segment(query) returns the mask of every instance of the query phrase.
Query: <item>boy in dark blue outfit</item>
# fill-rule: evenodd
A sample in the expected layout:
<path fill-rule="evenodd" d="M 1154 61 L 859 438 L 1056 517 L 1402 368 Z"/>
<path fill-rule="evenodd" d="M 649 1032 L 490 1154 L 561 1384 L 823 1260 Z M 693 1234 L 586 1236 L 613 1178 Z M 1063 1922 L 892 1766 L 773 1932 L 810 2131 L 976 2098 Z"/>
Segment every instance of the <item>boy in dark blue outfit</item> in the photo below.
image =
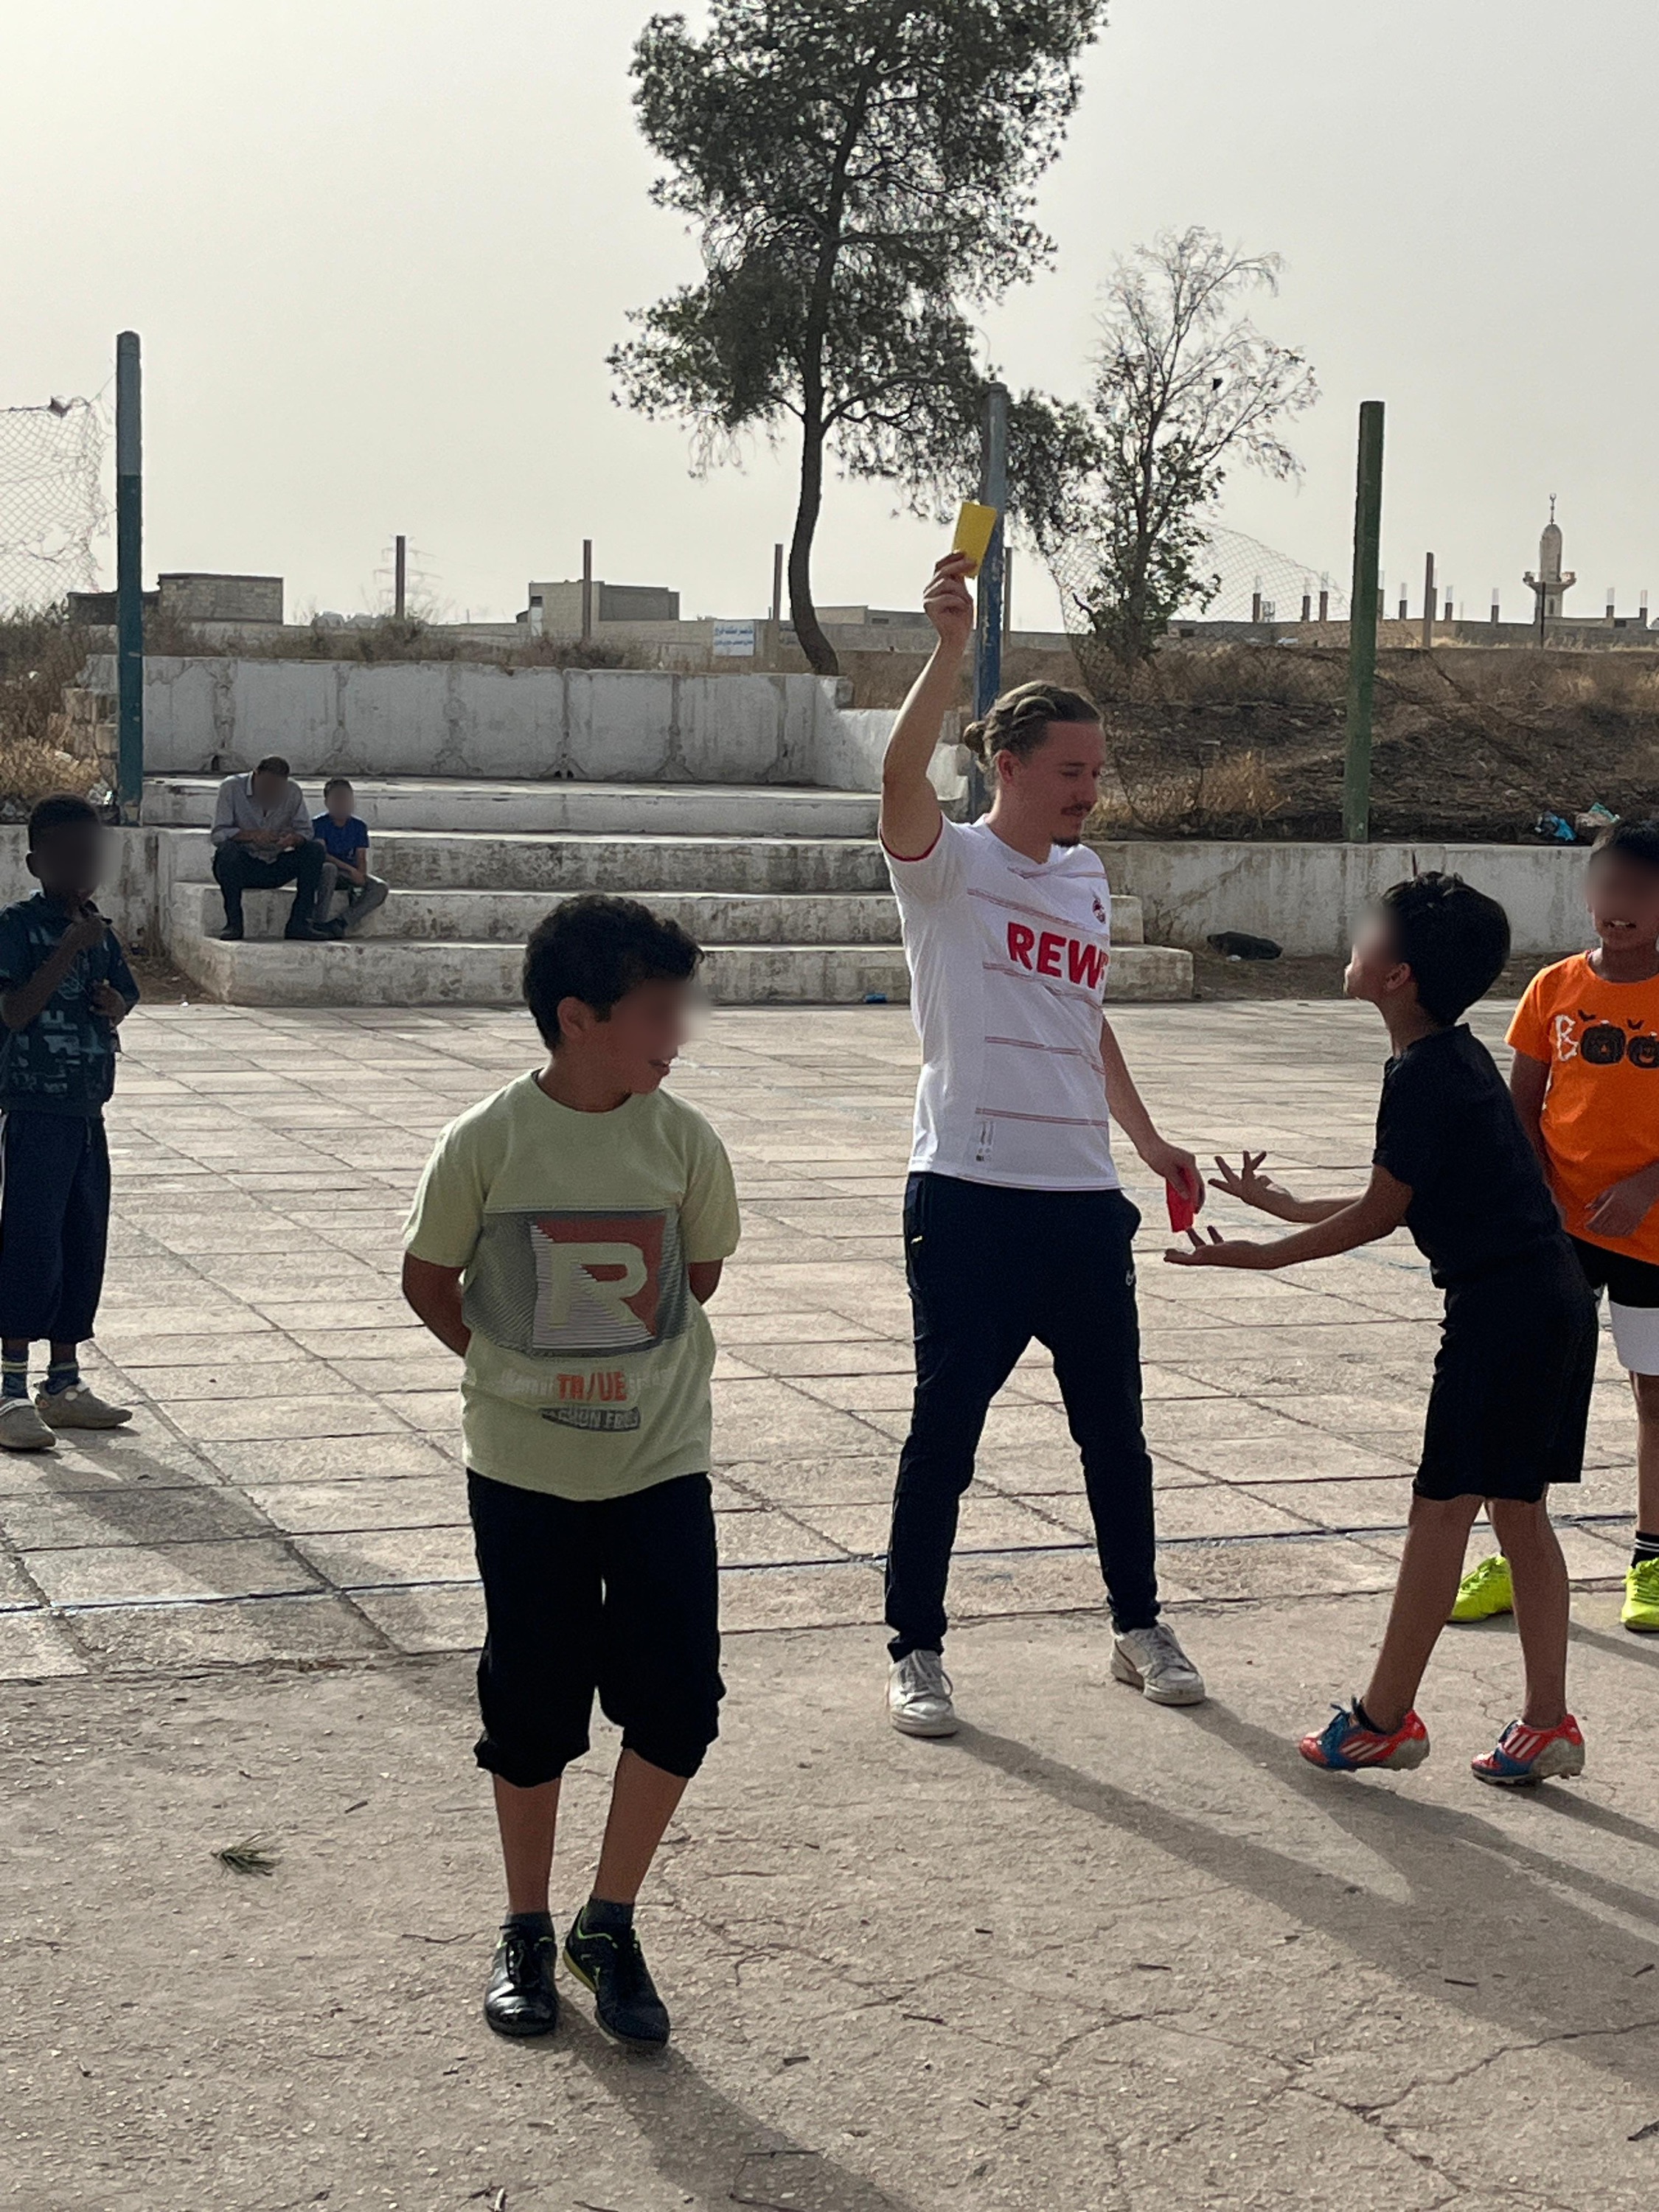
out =
<path fill-rule="evenodd" d="M 78 1343 L 91 1334 L 102 1285 L 110 1207 L 110 1171 L 102 1114 L 113 1087 L 118 1028 L 140 994 L 109 923 L 93 903 L 106 854 L 100 817 L 86 799 L 64 795 L 40 800 L 29 817 L 27 866 L 42 886 L 35 896 L 0 910 L 0 1449 L 50 1449 L 59 1428 L 112 1429 L 131 1419 L 131 1410 L 105 1403 L 80 1379 Z M 27 1391 L 29 1343 L 43 1339 L 50 1345 L 47 1377 L 32 1406 Z"/>
<path fill-rule="evenodd" d="M 315 913 L 316 924 L 335 936 L 349 933 L 386 902 L 389 886 L 368 872 L 369 833 L 366 823 L 354 813 L 355 794 L 349 779 L 337 775 L 325 784 L 325 812 L 313 819 L 313 829 L 327 855 L 319 880 Z M 331 922 L 329 919 L 336 888 L 345 890 L 348 903 L 342 915 Z"/>

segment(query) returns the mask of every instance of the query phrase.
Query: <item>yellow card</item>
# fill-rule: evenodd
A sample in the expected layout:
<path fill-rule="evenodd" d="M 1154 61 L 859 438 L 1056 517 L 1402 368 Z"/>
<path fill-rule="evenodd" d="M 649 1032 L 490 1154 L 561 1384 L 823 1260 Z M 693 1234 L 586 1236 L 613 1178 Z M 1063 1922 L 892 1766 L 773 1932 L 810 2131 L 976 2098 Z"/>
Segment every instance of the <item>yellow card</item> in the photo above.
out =
<path fill-rule="evenodd" d="M 993 507 L 968 500 L 961 504 L 951 550 L 969 555 L 973 565 L 969 574 L 976 574 L 987 553 L 998 519 L 999 511 Z"/>

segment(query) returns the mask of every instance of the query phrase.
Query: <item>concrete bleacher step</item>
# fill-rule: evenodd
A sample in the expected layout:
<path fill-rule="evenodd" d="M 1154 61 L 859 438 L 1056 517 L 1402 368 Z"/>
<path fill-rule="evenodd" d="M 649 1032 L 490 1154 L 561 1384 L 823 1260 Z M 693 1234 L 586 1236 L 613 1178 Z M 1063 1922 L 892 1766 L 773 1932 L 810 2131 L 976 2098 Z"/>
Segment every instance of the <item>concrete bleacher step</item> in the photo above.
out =
<path fill-rule="evenodd" d="M 215 1000 L 248 1006 L 504 1006 L 519 1003 L 521 945 L 357 938 L 325 944 L 247 940 L 234 945 L 199 937 L 174 954 L 198 987 Z M 901 948 L 876 945 L 711 945 L 702 972 L 702 981 L 714 1002 L 727 1005 L 857 1005 L 875 1000 L 908 1004 L 908 977 Z M 1188 996 L 1191 994 L 1191 956 L 1168 948 L 1128 945 L 1115 951 L 1109 975 L 1109 1001 L 1154 1000 Z"/>
<path fill-rule="evenodd" d="M 757 894 L 670 891 L 634 884 L 627 891 L 706 945 L 897 945 L 901 930 L 895 901 L 878 894 Z M 386 903 L 353 933 L 362 942 L 397 939 L 521 945 L 541 918 L 574 892 L 550 893 L 532 890 L 415 890 L 393 887 Z M 176 883 L 171 896 L 173 928 L 212 936 L 223 927 L 223 902 L 216 884 Z M 270 940 L 280 938 L 292 908 L 290 890 L 245 893 L 245 924 L 249 939 Z"/>
<path fill-rule="evenodd" d="M 359 781 L 356 802 L 371 827 L 374 870 L 392 886 L 386 904 L 350 938 L 323 944 L 280 941 L 291 908 L 291 890 L 245 895 L 246 939 L 221 943 L 223 914 L 207 830 L 217 784 L 213 778 L 170 775 L 146 784 L 143 818 L 156 828 L 171 957 L 205 995 L 245 1005 L 490 1005 L 516 1001 L 523 940 L 560 899 L 596 889 L 635 896 L 677 921 L 708 949 L 703 980 L 714 1000 L 728 1005 L 846 1004 L 908 999 L 897 910 L 875 832 L 875 795 L 779 787 L 469 783 L 428 779 Z M 1109 999 L 1147 1000 L 1191 995 L 1191 956 L 1145 945 L 1139 902 L 1115 898 Z"/>
<path fill-rule="evenodd" d="M 629 892 L 647 882 L 661 890 L 718 893 L 890 893 L 886 865 L 874 836 L 702 836 L 494 833 L 456 830 L 382 831 L 377 825 L 373 831 L 375 871 L 389 881 L 408 889 L 565 891 L 588 890 Z M 211 844 L 204 829 L 169 828 L 159 832 L 169 848 L 173 880 L 206 884 L 211 881 Z"/>
<path fill-rule="evenodd" d="M 679 836 L 874 837 L 878 803 L 875 794 L 795 786 L 702 786 L 689 784 L 602 784 L 559 781 L 489 783 L 459 780 L 363 778 L 354 784 L 357 811 L 376 834 L 401 830 L 525 835 L 544 838 L 576 834 L 631 837 L 655 833 Z M 149 826 L 205 828 L 211 823 L 219 778 L 169 775 L 146 781 L 141 819 Z M 320 805 L 320 783 L 307 783 L 307 793 Z"/>

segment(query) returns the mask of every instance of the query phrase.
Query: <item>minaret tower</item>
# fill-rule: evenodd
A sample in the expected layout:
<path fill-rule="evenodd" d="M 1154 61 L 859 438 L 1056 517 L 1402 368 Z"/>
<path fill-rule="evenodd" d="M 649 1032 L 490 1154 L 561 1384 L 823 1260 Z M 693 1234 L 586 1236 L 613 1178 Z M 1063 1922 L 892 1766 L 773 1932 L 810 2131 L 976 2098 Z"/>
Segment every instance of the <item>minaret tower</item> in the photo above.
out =
<path fill-rule="evenodd" d="M 1527 571 L 1522 580 L 1534 594 L 1536 623 L 1541 637 L 1547 620 L 1561 617 L 1565 594 L 1576 582 L 1576 573 L 1562 571 L 1563 534 L 1555 520 L 1555 495 L 1550 496 L 1550 519 L 1540 536 L 1538 575 Z"/>

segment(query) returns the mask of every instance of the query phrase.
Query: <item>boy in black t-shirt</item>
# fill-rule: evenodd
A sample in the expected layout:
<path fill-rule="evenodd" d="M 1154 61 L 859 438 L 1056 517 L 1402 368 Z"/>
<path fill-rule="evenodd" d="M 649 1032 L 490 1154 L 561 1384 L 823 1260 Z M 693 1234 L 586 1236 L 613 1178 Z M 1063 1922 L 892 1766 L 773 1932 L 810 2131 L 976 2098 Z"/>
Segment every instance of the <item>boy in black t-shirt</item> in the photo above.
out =
<path fill-rule="evenodd" d="M 1458 1018 L 1493 983 L 1509 954 L 1510 931 L 1504 908 L 1455 877 L 1430 873 L 1390 889 L 1359 933 L 1346 976 L 1346 994 L 1376 1005 L 1395 1048 L 1383 1082 L 1370 1186 L 1358 1198 L 1300 1201 L 1260 1172 L 1263 1154 L 1248 1154 L 1214 1186 L 1282 1219 L 1310 1225 L 1267 1245 L 1220 1237 L 1168 1252 L 1177 1264 L 1271 1268 L 1353 1249 L 1405 1224 L 1445 1294 L 1445 1312 L 1405 1546 L 1386 1634 L 1364 1694 L 1299 1747 L 1310 1762 L 1332 1770 L 1417 1766 L 1429 1753 L 1429 1738 L 1413 1702 L 1456 1592 L 1469 1531 L 1483 1502 L 1511 1565 L 1526 1681 L 1524 1711 L 1473 1770 L 1485 1782 L 1514 1786 L 1583 1771 L 1583 1739 L 1565 1702 L 1570 1587 L 1545 1500 L 1551 1483 L 1579 1481 L 1597 1343 L 1594 1305 L 1531 1147 L 1491 1056 Z"/>

